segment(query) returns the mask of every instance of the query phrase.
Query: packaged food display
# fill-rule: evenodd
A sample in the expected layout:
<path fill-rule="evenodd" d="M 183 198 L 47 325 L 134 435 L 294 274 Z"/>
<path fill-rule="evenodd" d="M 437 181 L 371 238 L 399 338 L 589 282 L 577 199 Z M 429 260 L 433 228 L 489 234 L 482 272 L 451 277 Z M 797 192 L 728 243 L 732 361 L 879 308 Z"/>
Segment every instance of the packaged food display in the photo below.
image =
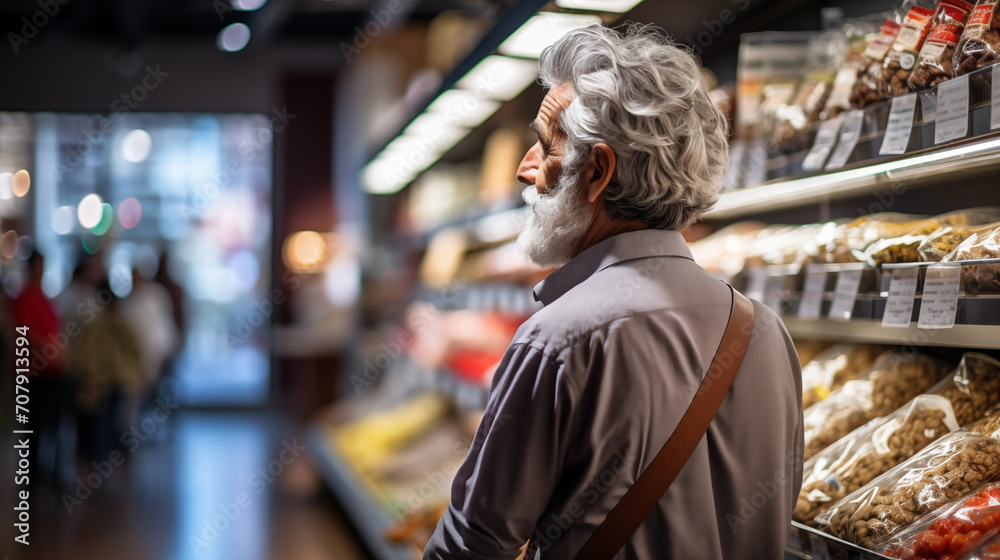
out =
<path fill-rule="evenodd" d="M 857 379 L 847 382 L 824 400 L 805 411 L 804 418 L 805 459 L 809 458 L 858 427 L 873 419 L 890 413 L 914 397 L 930 388 L 951 369 L 946 363 L 922 354 L 906 355 L 899 351 L 890 351 L 880 356 L 870 368 Z"/>
<path fill-rule="evenodd" d="M 1000 441 L 965 429 L 960 429 L 942 437 L 915 455 L 846 497 L 816 518 L 818 523 L 828 525 L 831 533 L 840 538 L 867 548 L 874 548 L 943 505 L 968 495 L 985 483 L 1000 480 Z"/>
<path fill-rule="evenodd" d="M 880 100 L 873 76 L 874 70 L 880 67 L 901 29 L 900 24 L 887 18 L 881 25 L 878 35 L 868 46 L 864 52 L 865 61 L 856 68 L 849 99 L 850 105 L 856 108 L 864 108 Z M 831 95 L 831 100 L 837 99 L 836 94 Z M 848 81 L 846 77 L 837 79 L 841 81 Z"/>
<path fill-rule="evenodd" d="M 793 514 L 793 519 L 814 526 L 816 515 L 886 471 L 912 456 L 939 437 L 959 427 L 948 400 L 940 395 L 923 394 L 916 397 L 909 403 L 887 416 L 875 419 L 856 429 L 805 462 L 803 482 Z"/>
<path fill-rule="evenodd" d="M 919 248 L 928 237 L 945 227 L 966 226 L 984 224 L 1000 219 L 1000 209 L 993 207 L 985 207 L 951 212 L 927 219 L 913 222 L 910 228 L 901 236 L 880 239 L 871 244 L 863 251 L 858 251 L 855 256 L 873 266 L 880 265 L 884 263 L 919 262 L 922 258 Z"/>
<path fill-rule="evenodd" d="M 962 560 L 1000 560 L 1000 535 L 995 536 L 986 540 L 983 544 L 978 547 L 970 554 L 962 556 Z"/>
<path fill-rule="evenodd" d="M 832 232 L 827 233 L 826 243 L 819 247 L 819 261 L 824 262 L 857 262 L 864 259 L 864 251 L 872 244 L 881 239 L 898 237 L 905 234 L 919 224 L 927 216 L 921 216 L 897 213 L 879 213 L 860 217 L 843 225 Z"/>
<path fill-rule="evenodd" d="M 940 11 L 940 6 L 937 10 L 917 5 L 910 8 L 903 20 L 900 31 L 883 61 L 882 66 L 873 68 L 871 73 L 874 78 L 879 100 L 909 93 L 908 79 L 916 63 L 917 56 L 930 30 L 936 13 Z"/>
<path fill-rule="evenodd" d="M 773 143 L 782 153 L 792 153 L 809 148 L 812 136 L 812 124 L 818 122 L 832 90 L 833 83 L 837 69 L 843 57 L 846 46 L 846 38 L 841 32 L 826 32 L 810 37 L 808 44 L 808 59 L 807 72 L 791 103 L 778 109 L 775 114 L 776 120 L 773 138 Z"/>
<path fill-rule="evenodd" d="M 979 0 L 968 19 L 967 23 L 957 46 L 953 61 L 956 75 L 963 75 L 992 65 L 999 61 L 1000 51 L 1000 15 L 997 11 L 997 0 Z"/>
<path fill-rule="evenodd" d="M 944 434 L 979 419 L 1000 400 L 1000 362 L 984 354 L 969 352 L 964 355 L 959 365 L 952 374 L 943 379 L 926 394 L 919 395 L 906 405 L 885 417 L 873 420 L 842 438 L 807 461 L 804 470 L 803 483 L 794 513 L 795 520 L 813 525 L 815 516 L 847 495 L 911 456 Z"/>
<path fill-rule="evenodd" d="M 988 231 L 975 233 L 966 239 L 951 253 L 943 258 L 942 262 L 976 259 L 995 258 L 1000 258 L 1000 227 Z M 962 282 L 963 290 L 970 293 L 993 292 L 1000 292 L 1000 264 L 962 265 Z"/>
<path fill-rule="evenodd" d="M 879 356 L 889 350 L 888 346 L 868 344 L 838 344 L 822 352 L 804 366 L 802 372 L 803 408 L 807 409 L 828 397 L 832 392 L 866 371 Z"/>
<path fill-rule="evenodd" d="M 950 503 L 887 541 L 882 547 L 886 556 L 901 558 L 943 559 L 948 558 L 956 559 L 964 557 L 1000 531 L 1000 484 L 990 483 L 979 488 L 976 494 Z"/>
<path fill-rule="evenodd" d="M 883 51 L 887 51 L 899 27 L 895 22 L 888 20 L 881 22 L 876 19 L 867 18 L 846 22 L 842 29 L 846 42 L 846 50 L 843 62 L 834 76 L 830 94 L 820 116 L 822 120 L 830 119 L 850 109 L 851 105 L 850 97 L 858 76 L 866 70 L 871 59 L 865 54 L 877 40 L 885 41 Z M 880 32 L 879 25 L 890 25 L 891 35 Z"/>
<path fill-rule="evenodd" d="M 917 248 L 923 261 L 932 262 L 938 262 L 958 247 L 961 243 L 974 234 L 984 233 L 1000 227 L 1000 222 L 979 226 L 944 226 L 929 235 Z"/>
<path fill-rule="evenodd" d="M 825 341 L 809 341 L 795 340 L 793 343 L 800 362 L 800 366 L 804 366 L 814 359 L 821 353 L 831 347 L 833 343 Z"/>
<path fill-rule="evenodd" d="M 954 54 L 967 18 L 974 6 L 963 0 L 943 0 L 935 14 L 933 26 L 919 52 L 916 65 L 909 78 L 908 83 L 910 91 L 920 91 L 931 87 L 950 79 L 955 76 L 953 62 Z"/>
<path fill-rule="evenodd" d="M 744 268 L 749 248 L 758 234 L 765 226 L 758 222 L 738 222 L 717 231 L 704 238 L 689 244 L 689 247 L 696 262 L 712 274 L 727 280 L 737 275 Z"/>

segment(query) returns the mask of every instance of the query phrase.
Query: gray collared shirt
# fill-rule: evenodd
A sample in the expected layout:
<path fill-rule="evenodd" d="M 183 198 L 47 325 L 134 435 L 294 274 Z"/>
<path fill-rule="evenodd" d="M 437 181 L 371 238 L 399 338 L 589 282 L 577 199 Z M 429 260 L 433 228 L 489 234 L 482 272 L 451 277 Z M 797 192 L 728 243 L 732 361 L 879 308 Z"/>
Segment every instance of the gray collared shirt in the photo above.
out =
<path fill-rule="evenodd" d="M 696 264 L 678 231 L 644 230 L 616 235 L 589 248 L 538 285 L 533 293 L 545 306 L 519 328 L 493 378 L 486 413 L 468 455 L 453 482 L 450 505 L 425 549 L 424 559 L 512 560 L 530 536 L 534 536 L 544 558 L 571 560 L 667 440 L 690 403 L 720 343 L 731 310 L 731 290 Z M 705 437 L 659 503 L 615 559 L 781 559 L 801 480 L 803 434 L 799 362 L 787 332 L 774 312 L 754 301 L 755 325 L 749 349 L 730 391 Z"/>

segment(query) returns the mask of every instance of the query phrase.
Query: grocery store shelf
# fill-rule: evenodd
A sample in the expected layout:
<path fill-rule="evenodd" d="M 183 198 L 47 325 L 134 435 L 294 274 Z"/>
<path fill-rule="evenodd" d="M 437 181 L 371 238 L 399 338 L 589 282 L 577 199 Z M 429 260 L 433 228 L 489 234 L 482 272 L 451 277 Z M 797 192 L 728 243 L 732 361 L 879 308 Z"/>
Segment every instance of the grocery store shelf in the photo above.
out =
<path fill-rule="evenodd" d="M 353 524 L 371 554 L 381 560 L 413 560 L 414 556 L 410 547 L 392 545 L 384 537 L 385 532 L 393 522 L 390 516 L 365 489 L 365 487 L 342 461 L 336 451 L 331 447 L 325 434 L 325 428 L 319 425 L 313 425 L 306 432 L 307 445 L 326 484 L 340 504 L 343 512 L 350 517 Z"/>
<path fill-rule="evenodd" d="M 803 339 L 896 344 L 900 345 L 962 347 L 990 349 L 1000 349 L 1000 327 L 988 325 L 957 324 L 951 329 L 918 329 L 915 322 L 907 328 L 886 328 L 881 326 L 881 320 L 858 319 L 842 322 L 826 320 L 805 320 L 786 315 L 782 319 L 789 333 L 796 339 Z"/>
<path fill-rule="evenodd" d="M 754 214 L 872 193 L 896 185 L 904 184 L 909 188 L 928 185 L 943 181 L 951 182 L 995 170 L 1000 163 L 1000 137 L 994 134 L 951 145 L 946 148 L 913 153 L 901 158 L 856 168 L 803 178 L 779 181 L 723 193 L 713 210 L 703 216 L 705 220 L 737 218 Z"/>
<path fill-rule="evenodd" d="M 798 558 L 818 560 L 829 558 L 834 558 L 846 560 L 879 560 L 889 558 L 874 551 L 862 548 L 805 525 L 793 521 L 786 556 L 793 555 Z"/>

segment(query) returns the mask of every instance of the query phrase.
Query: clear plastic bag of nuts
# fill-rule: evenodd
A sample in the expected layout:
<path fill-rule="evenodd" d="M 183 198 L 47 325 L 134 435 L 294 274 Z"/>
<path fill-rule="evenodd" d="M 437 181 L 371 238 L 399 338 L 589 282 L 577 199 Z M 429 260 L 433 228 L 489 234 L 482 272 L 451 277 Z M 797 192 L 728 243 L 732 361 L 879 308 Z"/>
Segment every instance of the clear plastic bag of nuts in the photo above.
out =
<path fill-rule="evenodd" d="M 889 346 L 869 344 L 839 344 L 823 351 L 805 365 L 802 369 L 803 408 L 806 409 L 827 398 L 831 393 L 867 370 L 878 356 L 889 350 Z"/>
<path fill-rule="evenodd" d="M 918 247 L 930 236 L 945 227 L 961 227 L 985 224 L 1000 220 L 1000 207 L 983 207 L 954 211 L 911 223 L 910 228 L 898 236 L 883 237 L 857 253 L 857 258 L 867 262 L 873 267 L 886 263 L 919 262 L 923 259 Z"/>
<path fill-rule="evenodd" d="M 954 251 L 943 258 L 941 262 L 994 258 L 1000 258 L 1000 227 L 989 231 L 974 233 L 964 240 Z M 969 293 L 991 293 L 1000 292 L 1000 264 L 967 264 L 962 266 L 961 278 L 963 290 Z"/>
<path fill-rule="evenodd" d="M 952 369 L 946 362 L 918 353 L 909 354 L 894 350 L 881 355 L 866 372 L 832 392 L 827 399 L 809 408 L 804 414 L 805 459 L 808 459 L 860 426 L 875 418 L 889 414 L 917 395 L 927 390 Z"/>
<path fill-rule="evenodd" d="M 847 495 L 911 456 L 944 434 L 979 419 L 1000 400 L 1000 362 L 981 353 L 969 352 L 964 355 L 958 367 L 925 394 L 916 397 L 906 405 L 887 416 L 873 420 L 850 433 L 808 460 L 803 471 L 803 483 L 793 516 L 798 521 L 815 526 L 814 517 Z"/>
<path fill-rule="evenodd" d="M 984 234 L 1000 227 L 1000 221 L 983 225 L 946 225 L 934 231 L 921 242 L 917 249 L 923 261 L 932 262 L 938 262 L 958 247 L 964 241 L 974 234 Z"/>
<path fill-rule="evenodd" d="M 960 429 L 940 438 L 913 456 L 849 495 L 816 517 L 817 524 L 826 525 L 831 534 L 863 547 L 874 548 L 947 503 L 967 495 L 985 483 L 1000 480 L 1000 441 L 968 429 Z"/>

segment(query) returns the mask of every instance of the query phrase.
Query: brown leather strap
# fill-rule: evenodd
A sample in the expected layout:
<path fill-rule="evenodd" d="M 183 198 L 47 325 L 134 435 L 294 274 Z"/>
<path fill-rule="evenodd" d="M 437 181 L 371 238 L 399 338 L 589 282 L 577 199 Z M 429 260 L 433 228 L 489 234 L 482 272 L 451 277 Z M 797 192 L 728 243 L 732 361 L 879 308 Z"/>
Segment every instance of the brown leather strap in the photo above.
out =
<path fill-rule="evenodd" d="M 728 324 L 717 352 L 692 402 L 672 434 L 656 456 L 576 556 L 576 560 L 609 560 L 620 550 L 657 504 L 697 447 L 722 403 L 744 358 L 753 330 L 754 312 L 752 302 L 731 288 L 733 296 L 733 304 Z"/>

